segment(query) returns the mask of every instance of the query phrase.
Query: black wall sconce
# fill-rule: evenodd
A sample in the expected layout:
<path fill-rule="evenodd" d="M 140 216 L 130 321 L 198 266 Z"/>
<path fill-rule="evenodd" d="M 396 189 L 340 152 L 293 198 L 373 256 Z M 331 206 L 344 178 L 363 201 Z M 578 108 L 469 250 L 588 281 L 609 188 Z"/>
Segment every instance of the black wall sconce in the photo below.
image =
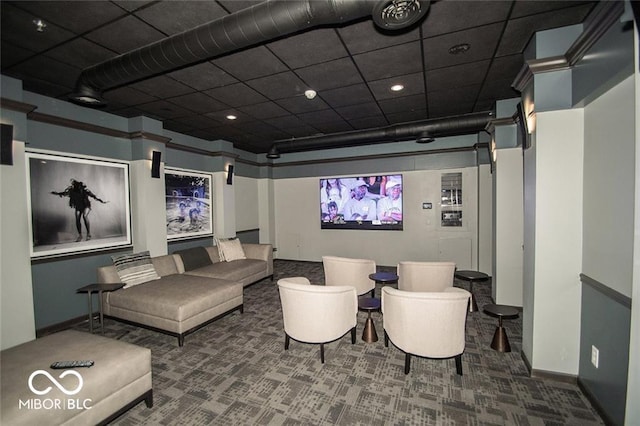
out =
<path fill-rule="evenodd" d="M 161 151 L 153 151 L 152 154 L 152 160 L 151 177 L 154 178 L 160 178 Z"/>
<path fill-rule="evenodd" d="M 233 179 L 234 165 L 230 165 L 232 164 L 228 165 L 227 174 L 227 178 L 226 182 L 228 185 L 232 185 L 233 181 Z"/>

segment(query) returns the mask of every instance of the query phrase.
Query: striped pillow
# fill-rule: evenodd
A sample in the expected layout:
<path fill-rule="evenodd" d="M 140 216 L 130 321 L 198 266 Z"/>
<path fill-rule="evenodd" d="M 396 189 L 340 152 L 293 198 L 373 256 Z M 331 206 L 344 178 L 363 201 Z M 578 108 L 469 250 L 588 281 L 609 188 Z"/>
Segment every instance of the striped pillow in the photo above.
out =
<path fill-rule="evenodd" d="M 149 251 L 139 252 L 139 253 L 111 256 L 115 267 L 120 278 L 121 282 L 125 284 L 124 289 L 150 281 L 160 279 L 151 260 Z"/>

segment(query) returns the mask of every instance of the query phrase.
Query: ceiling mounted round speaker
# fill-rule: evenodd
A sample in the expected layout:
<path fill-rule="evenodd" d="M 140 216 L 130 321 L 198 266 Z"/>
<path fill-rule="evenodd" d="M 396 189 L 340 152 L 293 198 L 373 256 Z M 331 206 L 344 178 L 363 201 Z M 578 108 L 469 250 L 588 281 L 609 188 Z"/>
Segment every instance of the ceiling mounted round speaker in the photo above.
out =
<path fill-rule="evenodd" d="M 377 3 L 373 8 L 372 17 L 376 25 L 384 29 L 394 30 L 409 27 L 417 22 L 425 16 L 429 8 L 431 0 L 384 0 Z"/>

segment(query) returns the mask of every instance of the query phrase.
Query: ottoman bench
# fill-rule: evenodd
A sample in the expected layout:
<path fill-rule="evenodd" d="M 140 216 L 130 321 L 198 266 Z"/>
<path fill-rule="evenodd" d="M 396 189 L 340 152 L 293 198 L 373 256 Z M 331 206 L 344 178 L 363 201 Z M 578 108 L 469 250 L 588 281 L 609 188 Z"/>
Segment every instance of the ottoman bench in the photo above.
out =
<path fill-rule="evenodd" d="M 63 424 L 71 425 L 106 424 L 143 400 L 149 408 L 153 405 L 152 388 L 151 350 L 109 338 L 73 330 L 67 330 L 50 335 L 4 350 L 0 354 L 1 372 L 1 389 L 0 424 L 9 425 Z M 53 361 L 92 360 L 95 364 L 89 368 L 51 369 Z"/>

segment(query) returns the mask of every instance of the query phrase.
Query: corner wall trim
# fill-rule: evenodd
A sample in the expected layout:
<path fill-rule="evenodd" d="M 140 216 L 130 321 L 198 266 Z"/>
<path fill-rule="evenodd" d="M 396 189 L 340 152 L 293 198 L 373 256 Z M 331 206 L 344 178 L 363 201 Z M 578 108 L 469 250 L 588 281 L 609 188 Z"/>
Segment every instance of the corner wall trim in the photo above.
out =
<path fill-rule="evenodd" d="M 592 278 L 582 273 L 580 275 L 580 279 L 583 284 L 588 286 L 598 291 L 607 297 L 619 303 L 625 307 L 631 310 L 632 299 L 619 292 Z"/>

